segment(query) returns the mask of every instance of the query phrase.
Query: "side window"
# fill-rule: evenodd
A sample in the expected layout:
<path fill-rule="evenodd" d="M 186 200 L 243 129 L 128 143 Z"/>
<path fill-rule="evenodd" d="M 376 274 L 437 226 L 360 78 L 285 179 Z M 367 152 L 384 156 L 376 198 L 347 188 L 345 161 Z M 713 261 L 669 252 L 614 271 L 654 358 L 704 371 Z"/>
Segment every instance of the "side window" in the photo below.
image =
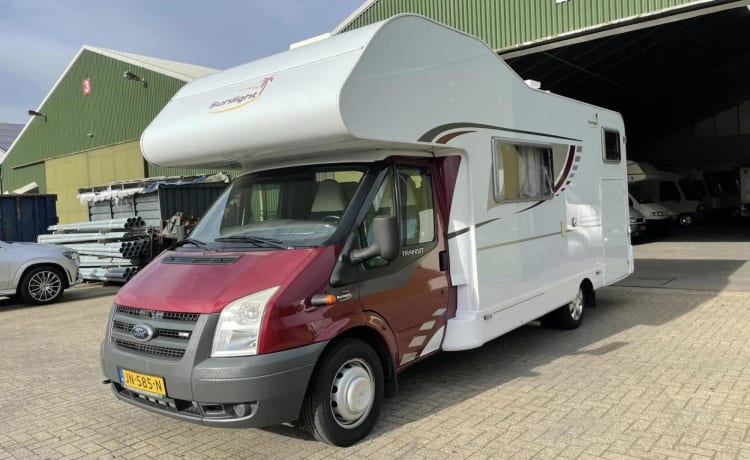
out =
<path fill-rule="evenodd" d="M 613 130 L 606 129 L 603 129 L 604 153 L 604 162 L 620 163 L 621 159 L 620 138 L 620 132 Z"/>
<path fill-rule="evenodd" d="M 432 186 L 429 174 L 424 169 L 409 167 L 399 167 L 398 172 L 401 202 L 400 215 L 402 238 L 402 246 L 408 246 L 430 242 L 434 240 L 434 216 Z"/>
<path fill-rule="evenodd" d="M 373 222 L 375 217 L 384 215 L 397 216 L 401 233 L 401 243 L 404 247 L 431 242 L 435 240 L 435 230 L 433 196 L 431 178 L 428 172 L 423 168 L 399 166 L 395 172 L 391 170 L 376 194 L 370 206 L 360 229 L 360 244 L 362 248 L 368 246 L 374 242 L 373 229 Z M 375 268 L 384 266 L 389 263 L 379 256 L 364 262 L 366 268 Z"/>
<path fill-rule="evenodd" d="M 388 175 L 383 183 L 378 190 L 368 210 L 360 229 L 360 244 L 363 248 L 368 246 L 374 241 L 374 237 L 372 233 L 374 217 L 385 215 L 396 216 L 396 201 L 393 170 Z M 379 256 L 364 262 L 365 268 L 374 268 L 387 265 L 389 262 Z"/>
<path fill-rule="evenodd" d="M 660 201 L 673 201 L 677 202 L 681 201 L 681 197 L 679 191 L 676 186 L 674 182 L 670 181 L 661 181 L 660 184 Z"/>
<path fill-rule="evenodd" d="M 497 140 L 495 143 L 493 176 L 494 180 L 494 197 L 496 201 L 521 201 L 543 199 L 548 199 L 552 197 L 553 181 L 553 156 L 551 147 L 515 144 Z"/>

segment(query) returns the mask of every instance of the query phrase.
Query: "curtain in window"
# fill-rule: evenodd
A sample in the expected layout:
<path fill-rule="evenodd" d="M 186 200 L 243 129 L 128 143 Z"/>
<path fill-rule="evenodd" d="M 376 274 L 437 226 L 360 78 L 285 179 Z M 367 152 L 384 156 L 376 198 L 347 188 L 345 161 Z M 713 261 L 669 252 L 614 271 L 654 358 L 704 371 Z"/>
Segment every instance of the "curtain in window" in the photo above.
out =
<path fill-rule="evenodd" d="M 543 196 L 551 194 L 551 172 L 545 155 L 547 152 L 544 148 L 524 146 L 517 146 L 519 154 L 519 192 L 520 198 L 529 198 Z"/>

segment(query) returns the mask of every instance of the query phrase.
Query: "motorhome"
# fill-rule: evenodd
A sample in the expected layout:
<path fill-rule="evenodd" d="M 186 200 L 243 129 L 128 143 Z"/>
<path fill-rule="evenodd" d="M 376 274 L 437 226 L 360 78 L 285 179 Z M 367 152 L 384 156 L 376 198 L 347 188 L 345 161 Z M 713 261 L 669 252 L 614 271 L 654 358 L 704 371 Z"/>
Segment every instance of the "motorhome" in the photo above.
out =
<path fill-rule="evenodd" d="M 636 191 L 628 190 L 628 200 L 630 209 L 636 210 L 645 218 L 646 224 L 651 233 L 663 233 L 669 231 L 669 227 L 671 222 L 670 211 L 659 203 L 654 202 L 651 198 L 644 194 Z"/>
<path fill-rule="evenodd" d="M 116 294 L 101 351 L 103 373 L 117 398 L 140 407 L 188 421 L 218 427 L 258 427 L 296 421 L 322 441 L 344 447 L 363 438 L 375 424 L 385 395 L 394 395 L 399 373 L 438 352 L 473 349 L 532 321 L 569 330 L 578 327 L 597 289 L 625 278 L 634 270 L 629 238 L 624 123 L 618 113 L 529 87 L 482 41 L 419 16 L 403 15 L 195 80 L 183 86 L 144 132 L 140 144 L 147 160 L 166 167 L 242 167 L 246 172 L 234 181 L 180 246 L 164 252 Z"/>
<path fill-rule="evenodd" d="M 705 207 L 701 196 L 695 189 L 693 183 L 680 174 L 672 172 L 658 170 L 648 163 L 628 161 L 627 171 L 630 190 L 645 197 L 649 197 L 669 211 L 670 217 L 682 226 L 692 225 L 697 217 L 703 213 Z"/>

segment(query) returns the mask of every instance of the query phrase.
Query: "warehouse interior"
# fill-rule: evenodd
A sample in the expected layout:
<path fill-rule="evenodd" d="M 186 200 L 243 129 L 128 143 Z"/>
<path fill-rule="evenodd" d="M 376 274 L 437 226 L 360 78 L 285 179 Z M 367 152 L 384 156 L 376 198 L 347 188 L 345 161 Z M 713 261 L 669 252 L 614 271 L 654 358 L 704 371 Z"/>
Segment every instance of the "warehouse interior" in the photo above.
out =
<path fill-rule="evenodd" d="M 750 9 L 743 7 L 735 8 L 514 58 L 505 59 L 522 78 L 540 81 L 543 89 L 621 112 L 626 122 L 628 155 L 630 159 L 648 161 L 658 166 L 699 168 L 734 167 L 750 163 L 750 22 Z"/>

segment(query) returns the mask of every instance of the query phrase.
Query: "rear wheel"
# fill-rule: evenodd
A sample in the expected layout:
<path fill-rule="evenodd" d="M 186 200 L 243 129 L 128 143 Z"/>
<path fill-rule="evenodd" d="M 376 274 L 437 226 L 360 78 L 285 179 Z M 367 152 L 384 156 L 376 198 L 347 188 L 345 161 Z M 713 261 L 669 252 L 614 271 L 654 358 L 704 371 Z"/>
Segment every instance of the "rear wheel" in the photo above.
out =
<path fill-rule="evenodd" d="M 589 300 L 592 296 L 594 292 L 586 291 L 581 285 L 575 298 L 570 302 L 549 313 L 541 318 L 541 322 L 544 327 L 550 327 L 569 330 L 576 329 L 582 323 L 584 311 L 584 306 L 590 306 Z"/>
<path fill-rule="evenodd" d="M 306 428 L 320 441 L 337 446 L 348 446 L 362 439 L 371 431 L 380 412 L 384 393 L 384 375 L 381 363 L 377 354 L 367 343 L 358 339 L 345 339 L 332 347 L 323 357 L 312 379 L 302 409 L 302 420 Z"/>
<path fill-rule="evenodd" d="M 18 289 L 21 296 L 25 303 L 39 305 L 51 303 L 59 299 L 64 290 L 63 275 L 59 269 L 52 267 L 38 267 L 30 270 L 24 275 Z"/>

